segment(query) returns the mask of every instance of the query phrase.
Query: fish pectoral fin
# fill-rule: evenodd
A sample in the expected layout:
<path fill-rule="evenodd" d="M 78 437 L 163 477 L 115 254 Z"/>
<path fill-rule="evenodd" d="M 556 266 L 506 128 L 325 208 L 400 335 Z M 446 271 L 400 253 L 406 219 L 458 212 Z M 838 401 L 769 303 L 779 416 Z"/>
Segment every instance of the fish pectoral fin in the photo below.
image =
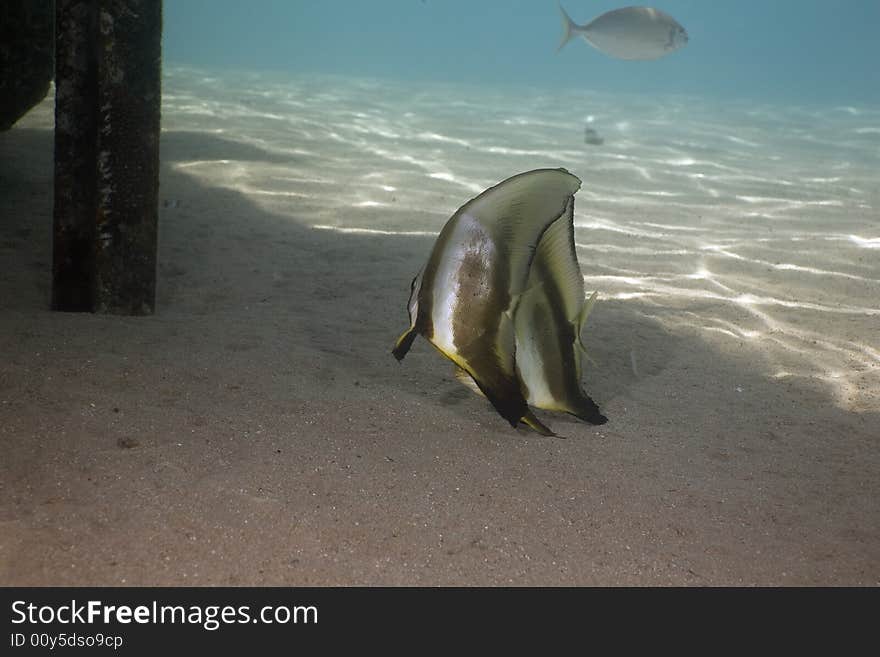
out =
<path fill-rule="evenodd" d="M 597 292 L 594 292 L 587 301 L 580 311 L 578 318 L 572 322 L 575 336 L 576 368 L 578 379 L 580 379 L 582 372 L 582 366 L 583 362 L 587 362 L 595 366 L 597 363 L 590 355 L 582 339 L 582 333 L 588 317 L 594 305 L 597 298 Z"/>
<path fill-rule="evenodd" d="M 582 331 L 598 297 L 598 292 L 594 291 L 592 295 L 587 300 L 580 312 L 578 319 L 578 332 Z"/>
<path fill-rule="evenodd" d="M 551 437 L 560 437 L 540 421 L 529 408 L 528 408 L 520 420 L 535 431 L 544 436 Z"/>
<path fill-rule="evenodd" d="M 543 290 L 545 283 L 544 279 L 530 284 L 529 287 L 519 294 L 513 296 L 508 309 L 503 312 L 509 320 L 515 320 L 516 313 L 520 305 L 525 301 L 532 298 Z"/>
<path fill-rule="evenodd" d="M 415 327 L 410 327 L 398 338 L 392 351 L 392 353 L 398 362 L 402 361 L 410 349 L 417 334 Z"/>
<path fill-rule="evenodd" d="M 582 334 L 587 320 L 596 302 L 598 293 L 594 291 L 582 308 L 576 321 L 575 331 L 576 335 L 576 342 L 583 355 L 587 357 L 587 359 L 593 362 L 589 357 L 585 346 L 582 340 Z"/>

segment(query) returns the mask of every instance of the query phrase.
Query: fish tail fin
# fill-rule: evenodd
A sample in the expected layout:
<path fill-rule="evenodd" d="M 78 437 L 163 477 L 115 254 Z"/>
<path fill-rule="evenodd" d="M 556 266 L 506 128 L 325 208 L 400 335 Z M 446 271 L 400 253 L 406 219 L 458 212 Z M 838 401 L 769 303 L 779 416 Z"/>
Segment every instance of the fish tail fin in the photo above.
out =
<path fill-rule="evenodd" d="M 599 407 L 595 403 L 589 396 L 582 394 L 576 407 L 568 412 L 572 415 L 590 424 L 599 425 L 606 423 L 607 419 L 600 411 Z"/>
<path fill-rule="evenodd" d="M 557 51 L 558 52 L 576 35 L 577 26 L 564 9 L 560 3 L 557 3 L 560 13 L 562 22 L 563 32 L 562 37 L 558 46 Z"/>
<path fill-rule="evenodd" d="M 398 338 L 392 351 L 392 353 L 398 362 L 402 361 L 410 349 L 417 334 L 415 327 L 410 327 Z"/>
<path fill-rule="evenodd" d="M 552 437 L 557 437 L 557 434 L 550 429 L 539 420 L 530 409 L 527 409 L 521 420 L 522 422 L 543 436 Z"/>

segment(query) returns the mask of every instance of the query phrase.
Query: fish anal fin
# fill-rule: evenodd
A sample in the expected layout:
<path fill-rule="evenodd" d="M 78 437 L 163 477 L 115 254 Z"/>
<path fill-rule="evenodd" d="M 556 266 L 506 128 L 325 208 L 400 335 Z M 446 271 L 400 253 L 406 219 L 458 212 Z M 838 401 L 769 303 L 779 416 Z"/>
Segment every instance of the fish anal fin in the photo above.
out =
<path fill-rule="evenodd" d="M 467 371 L 456 365 L 454 374 L 457 380 L 466 387 L 470 389 L 478 395 L 485 398 L 485 395 L 475 381 Z"/>
<path fill-rule="evenodd" d="M 551 437 L 558 437 L 558 435 L 541 422 L 530 409 L 527 409 L 524 415 L 522 416 L 521 421 L 538 433 L 544 436 Z"/>
<path fill-rule="evenodd" d="M 608 418 L 602 414 L 599 408 L 589 396 L 585 395 L 581 395 L 577 408 L 569 410 L 568 413 L 588 423 L 595 425 L 605 424 Z"/>

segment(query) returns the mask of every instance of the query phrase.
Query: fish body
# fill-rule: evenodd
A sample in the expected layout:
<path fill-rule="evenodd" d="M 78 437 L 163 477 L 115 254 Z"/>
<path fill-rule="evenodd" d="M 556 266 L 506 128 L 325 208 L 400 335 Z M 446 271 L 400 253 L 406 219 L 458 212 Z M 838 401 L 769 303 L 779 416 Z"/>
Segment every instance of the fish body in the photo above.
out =
<path fill-rule="evenodd" d="M 625 60 L 655 60 L 676 51 L 688 43 L 689 38 L 686 30 L 672 17 L 660 10 L 648 7 L 629 7 L 613 10 L 602 14 L 586 25 L 578 26 L 559 4 L 563 28 L 563 36 L 559 46 L 559 50 L 576 36 L 580 36 L 592 46 L 610 56 Z"/>
<path fill-rule="evenodd" d="M 514 325 L 516 348 L 516 364 L 522 390 L 528 404 L 537 408 L 568 413 L 593 424 L 602 424 L 607 421 L 593 400 L 583 392 L 580 383 L 585 352 L 580 336 L 596 294 L 586 302 L 582 276 L 575 251 L 572 198 L 563 214 L 545 232 L 541 239 L 527 279 L 526 289 L 517 306 Z"/>
<path fill-rule="evenodd" d="M 530 267 L 542 235 L 551 224 L 564 213 L 572 196 L 580 188 L 581 180 L 563 169 L 539 169 L 514 176 L 485 191 L 459 208 L 442 229 L 425 266 L 413 281 L 408 309 L 411 325 L 399 338 L 392 353 L 399 360 L 403 359 L 417 334 L 421 335 L 469 376 L 502 416 L 515 426 L 522 421 L 548 436 L 553 434 L 530 412 L 516 370 L 514 322 L 516 307 L 526 287 Z"/>

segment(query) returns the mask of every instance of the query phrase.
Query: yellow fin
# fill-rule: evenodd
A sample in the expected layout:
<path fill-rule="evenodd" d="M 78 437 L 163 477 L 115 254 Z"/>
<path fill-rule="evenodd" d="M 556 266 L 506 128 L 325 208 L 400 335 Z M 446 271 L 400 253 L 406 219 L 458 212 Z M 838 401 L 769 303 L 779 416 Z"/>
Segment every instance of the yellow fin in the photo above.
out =
<path fill-rule="evenodd" d="M 460 367 L 456 366 L 454 374 L 457 380 L 465 386 L 470 389 L 478 395 L 485 398 L 485 395 L 467 371 Z"/>
<path fill-rule="evenodd" d="M 540 421 L 531 410 L 527 410 L 521 419 L 522 422 L 543 436 L 554 437 L 559 437 L 555 433 Z"/>

